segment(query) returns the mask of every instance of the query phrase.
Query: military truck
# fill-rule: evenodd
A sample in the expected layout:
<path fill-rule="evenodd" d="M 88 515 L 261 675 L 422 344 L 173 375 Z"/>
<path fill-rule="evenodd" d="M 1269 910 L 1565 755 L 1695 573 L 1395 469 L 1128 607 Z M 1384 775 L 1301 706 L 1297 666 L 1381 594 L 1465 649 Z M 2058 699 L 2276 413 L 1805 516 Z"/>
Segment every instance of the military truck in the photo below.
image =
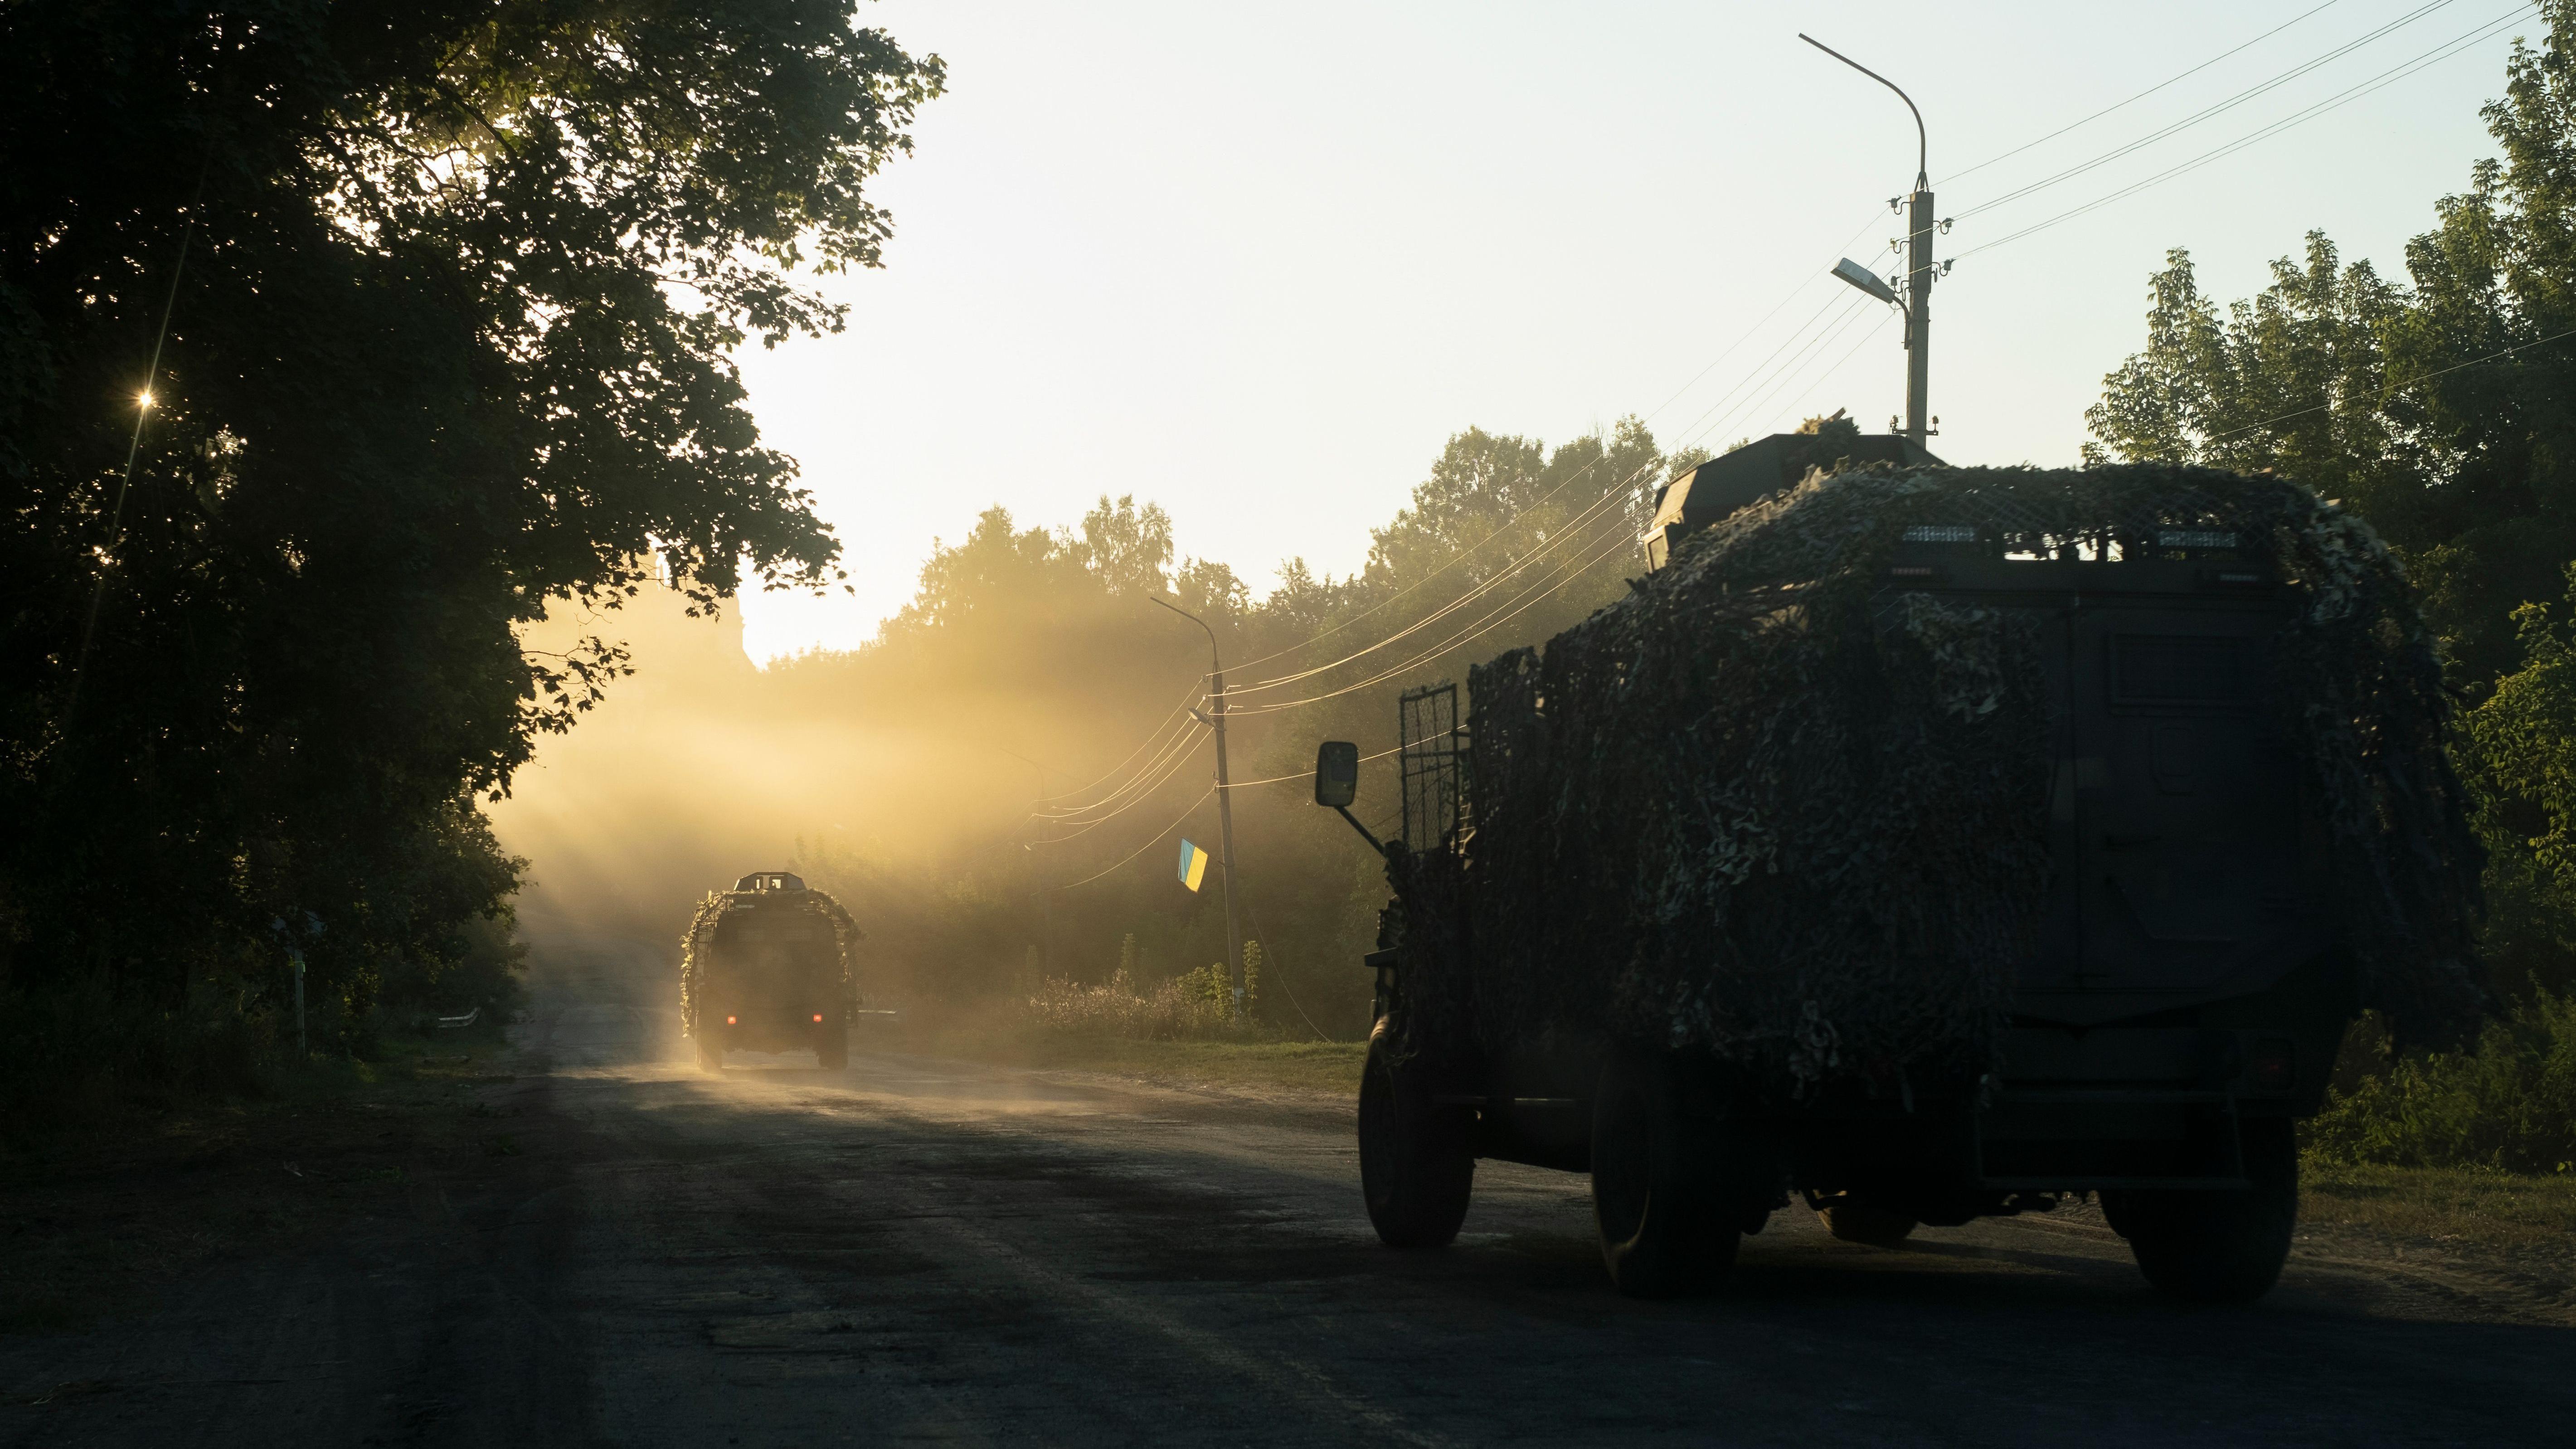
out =
<path fill-rule="evenodd" d="M 783 1052 L 810 1048 L 822 1069 L 837 1070 L 848 1066 L 848 1033 L 857 1004 L 853 960 L 861 935 L 848 913 L 827 893 L 809 888 L 799 875 L 784 871 L 764 871 L 742 876 L 730 891 L 708 893 L 683 940 L 682 1021 L 703 1070 L 720 1071 L 727 1051 Z"/>
<path fill-rule="evenodd" d="M 2318 1110 L 2344 1029 L 2365 1003 L 2427 1021 L 2475 997 L 2468 943 L 2478 859 L 2441 746 L 2449 704 L 2401 574 L 2362 524 L 2292 483 L 2187 468 L 1945 469 L 1900 439 L 1865 439 L 1831 460 L 1792 434 L 1708 462 L 1662 491 L 1632 593 L 1549 643 L 1472 670 L 1463 719 L 1451 690 L 1408 694 L 1401 743 L 1406 838 L 1383 844 L 1395 890 L 1374 955 L 1379 1007 L 1358 1107 L 1362 1184 L 1372 1224 L 1390 1247 L 1437 1248 L 1458 1232 L 1480 1157 L 1590 1173 L 1603 1261 L 1620 1292 L 1657 1297 L 1706 1289 L 1794 1192 L 1841 1238 L 1891 1246 L 1916 1230 L 2095 1198 L 2154 1288 L 2189 1300 L 2246 1301 L 2269 1290 L 2284 1263 L 2296 1210 L 2295 1120 Z M 1340 741 L 1319 750 L 1314 798 L 1352 820 L 1358 750 Z"/>

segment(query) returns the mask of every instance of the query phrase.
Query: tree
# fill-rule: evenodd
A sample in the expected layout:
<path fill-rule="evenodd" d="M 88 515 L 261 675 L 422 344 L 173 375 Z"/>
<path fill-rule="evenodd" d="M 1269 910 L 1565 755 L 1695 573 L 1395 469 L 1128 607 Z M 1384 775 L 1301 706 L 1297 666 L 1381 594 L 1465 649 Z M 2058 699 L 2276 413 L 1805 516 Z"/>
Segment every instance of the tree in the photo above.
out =
<path fill-rule="evenodd" d="M 2576 367 L 2576 177 L 2576 2 L 2550 0 L 2547 38 L 2537 51 L 2518 42 L 2507 66 L 2506 94 L 2482 112 L 2505 155 L 2473 167 L 2470 190 L 2437 203 L 2435 227 L 2407 246 L 2407 285 L 2387 283 L 2365 262 L 2342 267 L 2324 234 L 2310 233 L 2304 264 L 2276 261 L 2270 288 L 2221 314 L 2198 290 L 2188 255 L 2177 249 L 2152 281 L 2147 347 L 2106 378 L 2103 400 L 2088 412 L 2088 460 L 2172 458 L 2244 469 L 2275 468 L 2360 511 L 2405 558 L 2462 686 L 2479 693 L 2516 664 L 2514 608 L 2556 594 L 2559 567 L 2576 552 L 2576 417 L 2566 403 Z"/>
<path fill-rule="evenodd" d="M 2407 284 L 2386 283 L 2364 262 L 2343 267 L 2323 234 L 2310 233 L 2304 265 L 2278 260 L 2268 289 L 2221 312 L 2199 292 L 2188 256 L 2177 249 L 2152 281 L 2147 346 L 2106 379 L 2103 400 L 2089 411 L 2088 461 L 2171 458 L 2243 469 L 2275 468 L 2360 512 L 2403 558 L 2446 651 L 2452 681 L 2475 703 L 2453 748 L 2488 851 L 2486 952 L 2495 984 L 2509 993 L 2576 980 L 2576 763 L 2565 742 L 2576 721 L 2576 664 L 2546 602 L 2566 589 L 2576 532 L 2576 204 L 2576 0 L 2549 0 L 2547 38 L 2537 51 L 2517 42 L 2507 66 L 2505 95 L 2482 112 L 2504 155 L 2473 167 L 2469 190 L 2438 202 L 2435 226 L 2406 247 Z"/>
<path fill-rule="evenodd" d="M 565 728 L 618 667 L 609 638 L 552 659 L 522 655 L 515 632 L 557 598 L 614 604 L 657 559 L 706 607 L 751 575 L 781 585 L 826 585 L 838 553 L 782 455 L 761 446 L 728 355 L 738 343 L 838 328 L 840 313 L 794 279 L 800 269 L 875 265 L 890 223 L 863 193 L 944 73 L 852 21 L 852 0 L 724 0 L 690 6 L 287 0 L 94 6 L 30 0 L 0 18 L 0 678 L 0 816 L 0 991 L 106 990 L 129 1011 L 259 999 L 283 978 L 281 923 L 318 921 L 312 987 L 362 1021 L 380 960 L 442 950 L 457 916 L 497 911 L 511 881 L 459 811 L 466 792 L 502 790 L 540 732 Z"/>

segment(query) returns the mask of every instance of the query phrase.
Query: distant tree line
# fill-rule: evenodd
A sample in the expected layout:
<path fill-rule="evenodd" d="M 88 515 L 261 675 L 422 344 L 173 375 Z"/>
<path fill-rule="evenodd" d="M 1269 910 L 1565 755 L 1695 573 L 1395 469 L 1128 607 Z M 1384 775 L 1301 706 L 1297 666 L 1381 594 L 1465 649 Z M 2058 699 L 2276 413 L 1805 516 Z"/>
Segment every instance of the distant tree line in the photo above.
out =
<path fill-rule="evenodd" d="M 924 741 L 920 767 L 956 781 L 961 819 L 983 820 L 937 848 L 866 848 L 818 828 L 802 835 L 799 864 L 810 880 L 841 895 L 867 927 L 880 981 L 911 999 L 970 1004 L 1035 991 L 1043 975 L 1099 984 L 1123 969 L 1144 988 L 1222 962 L 1226 948 L 1219 870 L 1193 895 L 1174 880 L 1178 837 L 1215 849 L 1216 805 L 1205 801 L 1167 837 L 1121 864 L 1207 790 L 1213 771 L 1201 726 L 1179 723 L 1171 735 L 1192 753 L 1153 771 L 1151 753 L 1111 768 L 1207 680 L 1208 638 L 1144 600 L 1162 596 L 1208 621 L 1229 676 L 1233 777 L 1251 783 L 1234 797 L 1244 935 L 1263 946 L 1263 1011 L 1282 1031 L 1364 1034 L 1370 985 L 1358 965 L 1387 894 L 1381 866 L 1340 819 L 1311 805 L 1308 778 L 1318 740 L 1346 737 L 1373 755 L 1396 744 L 1396 699 L 1406 687 L 1464 679 L 1469 664 L 1550 636 L 1620 594 L 1642 567 L 1636 540 L 1662 482 L 1706 453 L 1663 450 L 1634 418 L 1558 445 L 1471 428 L 1453 436 L 1353 574 L 1335 578 L 1292 558 L 1259 597 L 1226 563 L 1176 556 L 1168 515 L 1155 503 L 1105 497 L 1072 528 L 1024 528 L 1000 507 L 984 512 L 966 538 L 934 550 L 913 599 L 858 650 L 817 651 L 774 664 L 735 714 L 786 728 L 809 719 Z M 1390 834 L 1398 799 L 1392 760 L 1368 765 L 1361 809 Z M 1015 757 L 1048 763 L 1059 799 L 1031 811 L 1037 783 Z M 1057 819 L 1044 813 L 1096 801 L 1104 808 Z"/>
<path fill-rule="evenodd" d="M 523 655 L 515 631 L 557 600 L 615 601 L 655 556 L 704 604 L 745 585 L 828 586 L 838 554 L 785 457 L 759 444 L 730 350 L 841 325 L 797 271 L 875 265 L 890 221 L 863 193 L 944 71 L 853 20 L 855 0 L 717 0 L 685 6 L 563 6 L 527 0 L 289 0 L 96 4 L 27 0 L 0 8 L 0 821 L 0 1081 L 174 1082 L 232 1070 L 280 1034 L 290 958 L 303 958 L 319 1044 L 349 1050 L 406 1014 L 505 989 L 507 904 L 518 877 L 477 813 L 546 732 L 565 730 L 622 664 L 607 638 L 551 658 Z"/>

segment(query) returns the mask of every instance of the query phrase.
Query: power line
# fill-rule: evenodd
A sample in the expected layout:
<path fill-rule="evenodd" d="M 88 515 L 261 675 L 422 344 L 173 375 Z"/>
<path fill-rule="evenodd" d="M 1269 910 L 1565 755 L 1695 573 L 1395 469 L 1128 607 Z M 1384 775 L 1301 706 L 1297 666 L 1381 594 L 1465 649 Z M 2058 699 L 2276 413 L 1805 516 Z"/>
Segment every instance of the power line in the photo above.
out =
<path fill-rule="evenodd" d="M 1183 824 L 1195 810 L 1217 792 L 1212 786 L 1160 832 L 1128 855 L 1106 869 L 1069 884 L 1049 889 L 1060 892 L 1088 884 L 1120 869 L 1160 842 Z"/>
<path fill-rule="evenodd" d="M 1169 725 L 1201 697 L 1204 692 L 1194 681 L 1191 691 L 1148 734 L 1146 743 L 1139 746 L 1102 776 L 1087 784 L 1053 795 L 1041 795 L 1040 801 L 1059 799 L 1084 794 L 1116 775 L 1151 743 L 1160 738 Z"/>
<path fill-rule="evenodd" d="M 2432 1 L 2347 43 L 2211 105 L 2184 118 L 2047 177 L 2002 194 L 1954 215 L 1953 220 L 1965 219 L 2068 180 L 2206 121 L 2329 63 L 2453 3 L 2457 0 Z"/>
<path fill-rule="evenodd" d="M 2171 180 L 2359 99 L 2495 36 L 2522 19 L 2532 7 L 2526 4 L 2505 15 L 2305 109 L 2155 175 L 2011 233 L 1956 254 L 1955 261 L 2017 241 Z"/>
<path fill-rule="evenodd" d="M 2037 138 L 1942 178 L 1938 184 L 1944 187 L 1961 178 L 2036 147 L 2128 106 L 2237 54 L 2333 6 L 2339 0 L 2325 0 L 2325 2 L 2212 58 L 2129 97 Z"/>
<path fill-rule="evenodd" d="M 1137 789 L 1133 797 L 1116 809 L 1064 835 L 1032 843 L 1032 845 L 1053 845 L 1066 843 L 1082 836 L 1154 798 L 1161 787 L 1177 776 L 1185 766 L 1198 756 L 1199 748 L 1194 748 L 1173 761 L 1157 778 Z M 1207 744 L 1207 737 L 1202 736 L 1199 745 Z"/>
<path fill-rule="evenodd" d="M 1633 546 L 1633 540 L 1621 530 L 1610 533 L 1608 545 L 1568 569 L 1562 564 L 1556 571 L 1556 581 L 1543 588 L 1534 585 L 1464 630 L 1411 658 L 1369 677 L 1315 696 L 1254 706 L 1241 712 L 1248 714 L 1277 713 L 1355 692 L 1412 670 L 1491 632 L 1581 577 L 1613 552 Z"/>
<path fill-rule="evenodd" d="M 1706 431 L 1709 436 L 1721 434 L 1732 424 L 1743 418 L 1752 416 L 1775 396 L 1794 370 L 1801 366 L 1843 333 L 1871 307 L 1870 299 L 1855 293 L 1843 310 L 1828 327 L 1806 343 L 1766 381 L 1770 384 L 1762 391 L 1747 398 Z"/>
<path fill-rule="evenodd" d="M 1489 632 L 1502 621 L 1496 616 L 1511 617 L 1521 611 L 1512 606 L 1552 594 L 1607 555 L 1598 552 L 1571 567 L 1562 561 L 1546 574 L 1455 633 L 1408 658 L 1361 679 L 1310 697 L 1254 705 L 1240 712 L 1250 714 L 1276 713 L 1352 693 L 1418 668 Z M 1593 532 L 1589 541 L 1596 541 L 1607 532 L 1615 548 L 1632 544 L 1623 530 Z"/>
<path fill-rule="evenodd" d="M 2401 391 L 2462 370 L 2576 335 L 2576 327 L 2466 361 L 2399 383 L 2383 385 L 2385 391 Z M 2203 447 L 2284 421 L 2326 410 L 2334 406 L 2331 401 L 2273 417 L 2204 438 Z"/>
<path fill-rule="evenodd" d="M 1605 505 L 1619 498 L 1620 488 L 1615 485 L 1565 522 L 1543 546 L 1513 561 L 1511 565 L 1482 581 L 1432 613 L 1370 645 L 1324 665 L 1229 690 L 1230 697 L 1279 687 L 1331 671 L 1394 643 L 1433 624 L 1495 588 L 1554 551 L 1570 537 L 1588 525 Z"/>
<path fill-rule="evenodd" d="M 1231 782 L 1223 788 L 1231 790 L 1292 780 L 1312 779 L 1311 772 L 1306 772 L 1256 780 Z M 1399 753 L 1405 746 L 1399 746 L 1373 754 L 1359 757 L 1356 763 L 1372 762 Z"/>
<path fill-rule="evenodd" d="M 1417 633 L 1478 599 L 1549 554 L 1607 503 L 1618 500 L 1649 462 L 1597 496 L 1592 504 L 1559 525 L 1556 535 L 1546 545 L 1518 559 L 1429 614 L 1371 644 L 1324 664 L 1254 682 L 1229 691 L 1230 696 L 1275 688 L 1326 673 Z M 1711 412 L 1749 385 L 1773 384 L 1769 391 L 1756 394 L 1762 400 L 1774 395 L 1787 374 L 1847 329 L 1857 310 L 1857 299 L 1843 302 L 1844 312 L 1821 333 L 1810 336 L 1816 322 L 1834 308 L 1838 299 L 1830 299 L 1752 372 L 1711 406 Z M 1503 528 L 1518 523 L 1539 505 L 1535 503 L 1516 514 Z M 1710 415 L 1705 411 L 1690 427 L 1697 431 Z M 1797 350 L 1784 362 L 1778 361 L 1781 353 L 1795 346 Z M 1701 433 L 1685 431 L 1684 444 Z M 1727 414 L 1730 419 L 1745 409 L 1741 405 Z"/>
<path fill-rule="evenodd" d="M 1701 415 L 1686 427 L 1677 444 L 1682 447 L 1699 437 L 1718 432 L 1771 401 L 1788 382 L 1789 377 L 1804 363 L 1830 346 L 1858 320 L 1860 312 L 1856 304 L 1847 302 L 1842 313 L 1827 324 L 1821 333 L 1814 330 L 1817 322 L 1833 309 L 1834 303 L 1830 300 L 1773 349 L 1772 353 L 1702 411 Z M 1275 688 L 1325 673 L 1388 647 L 1427 628 L 1491 592 L 1549 555 L 1570 533 L 1583 532 L 1585 521 L 1607 502 L 1619 496 L 1620 489 L 1635 480 L 1636 474 L 1632 473 L 1618 484 L 1605 491 L 1590 505 L 1560 526 L 1556 537 L 1545 546 L 1511 562 L 1508 566 L 1464 591 L 1430 614 L 1371 644 L 1333 661 L 1247 684 L 1229 693 L 1240 694 Z M 1475 542 L 1458 549 L 1428 574 L 1372 605 L 1296 643 L 1249 661 L 1247 667 L 1291 654 L 1349 629 L 1430 583 L 1440 575 L 1495 540 L 1516 529 L 1538 510 L 1567 488 L 1579 482 L 1597 468 L 1603 458 L 1595 458 L 1541 496 L 1515 513 Z M 2414 20 L 2450 4 L 2454 0 L 2434 0 L 2434 2 L 2329 52 L 2325 55 L 2268 80 L 2179 122 L 2076 168 L 2072 168 L 2059 176 L 1982 205 L 1978 210 L 1986 209 L 2073 175 L 2110 160 L 2187 126 L 2220 113 L 2233 106 L 2262 93 L 2353 50 Z M 2242 51 L 2330 7 L 2336 0 L 2327 0 L 2326 4 L 2317 6 L 2216 56 L 2107 108 L 2089 115 L 2014 149 L 1979 163 L 1955 175 L 1965 175 L 2055 138 L 2178 82 Z M 1786 293 L 1777 303 L 1691 379 L 1655 409 L 1648 417 L 1658 416 L 1674 402 L 1766 325 L 1810 286 L 1816 278 L 1810 277 Z M 1071 814 L 1076 816 L 1115 802 L 1136 788 L 1137 782 L 1155 773 L 1156 765 L 1170 747 L 1168 743 L 1130 782 L 1099 802 L 1076 808 Z M 1419 663 L 1426 657 L 1436 657 L 1459 644 L 1480 636 L 1494 626 L 1479 627 L 1473 625 L 1462 635 L 1453 635 L 1450 640 L 1396 668 L 1395 673 Z M 1819 382 L 1839 371 L 1883 326 L 1883 320 L 1880 326 L 1871 327 L 1854 348 L 1846 352 L 1812 382 L 1799 390 L 1801 396 Z M 1277 708 L 1295 707 L 1299 703 L 1334 697 L 1389 677 L 1383 672 L 1360 683 L 1313 697 L 1308 701 L 1281 702 Z M 1156 735 L 1149 735 L 1148 740 L 1109 773 L 1114 776 L 1139 754 L 1144 753 L 1159 735 L 1159 728 Z M 1575 575 L 1557 579 L 1540 597 L 1550 595 L 1581 574 L 1579 570 Z M 1866 223 L 1843 244 L 1845 248 L 1876 223 Z M 1123 813 L 1136 802 L 1131 798 L 1103 820 Z M 1586 570 L 1607 555 L 1605 551 L 1586 561 L 1584 566 Z M 1165 720 L 1168 725 L 1190 701 L 1186 701 Z M 1247 712 L 1269 712 L 1269 707 L 1257 706 Z M 1507 617 L 1515 617 L 1528 606 L 1511 610 Z M 1172 773 L 1167 771 L 1153 783 L 1157 786 Z M 1891 242 L 1889 250 L 1895 250 L 1899 243 Z M 1100 782 L 1096 781 L 1084 790 L 1096 787 Z M 1783 352 L 1790 354 L 1785 361 L 1781 361 Z M 1146 786 L 1148 794 L 1153 786 Z"/>
<path fill-rule="evenodd" d="M 1554 578 L 1553 583 L 1536 582 L 1460 631 L 1408 659 L 1361 680 L 1303 699 L 1258 704 L 1239 711 L 1248 714 L 1276 713 L 1352 693 L 1413 670 L 1484 636 L 1586 575 L 1603 560 L 1633 542 L 1622 531 L 1570 570 L 1562 564 L 1541 579 Z M 1817 380 L 1839 367 L 1859 350 L 1857 344 Z M 1588 531 L 1596 541 L 1605 535 L 1596 522 Z M 1801 359 L 1812 349 L 1802 349 Z"/>
<path fill-rule="evenodd" d="M 1290 654 L 1345 630 L 1431 582 L 1442 573 L 1508 531 L 1563 490 L 1587 475 L 1601 460 L 1595 459 L 1471 544 L 1464 545 L 1430 573 L 1363 610 L 1296 643 L 1237 665 L 1241 670 Z M 1804 277 L 1767 312 L 1743 332 L 1697 374 L 1644 417 L 1649 422 L 1664 411 L 1819 279 L 1820 273 Z M 1874 216 L 1834 250 L 1844 250 L 1879 223 Z"/>
<path fill-rule="evenodd" d="M 1178 759 L 1184 759 L 1196 750 L 1194 741 L 1204 743 L 1204 736 L 1196 736 L 1192 731 L 1195 721 L 1183 720 L 1178 731 L 1171 734 L 1144 766 L 1107 795 L 1084 806 L 1057 811 L 1033 812 L 1036 817 L 1058 822 L 1077 821 L 1103 809 L 1122 808 L 1140 788 L 1140 783 L 1164 771 Z"/>

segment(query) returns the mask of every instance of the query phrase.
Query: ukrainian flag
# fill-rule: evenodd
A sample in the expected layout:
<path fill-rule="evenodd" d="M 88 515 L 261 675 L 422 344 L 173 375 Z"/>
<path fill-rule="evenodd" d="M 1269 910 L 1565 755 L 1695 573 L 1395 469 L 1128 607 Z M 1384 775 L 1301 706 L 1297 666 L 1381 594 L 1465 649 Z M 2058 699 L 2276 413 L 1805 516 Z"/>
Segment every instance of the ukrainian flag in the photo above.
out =
<path fill-rule="evenodd" d="M 1178 878 L 1186 887 L 1194 892 L 1200 890 L 1210 857 L 1206 851 L 1185 839 L 1180 842 Z"/>

